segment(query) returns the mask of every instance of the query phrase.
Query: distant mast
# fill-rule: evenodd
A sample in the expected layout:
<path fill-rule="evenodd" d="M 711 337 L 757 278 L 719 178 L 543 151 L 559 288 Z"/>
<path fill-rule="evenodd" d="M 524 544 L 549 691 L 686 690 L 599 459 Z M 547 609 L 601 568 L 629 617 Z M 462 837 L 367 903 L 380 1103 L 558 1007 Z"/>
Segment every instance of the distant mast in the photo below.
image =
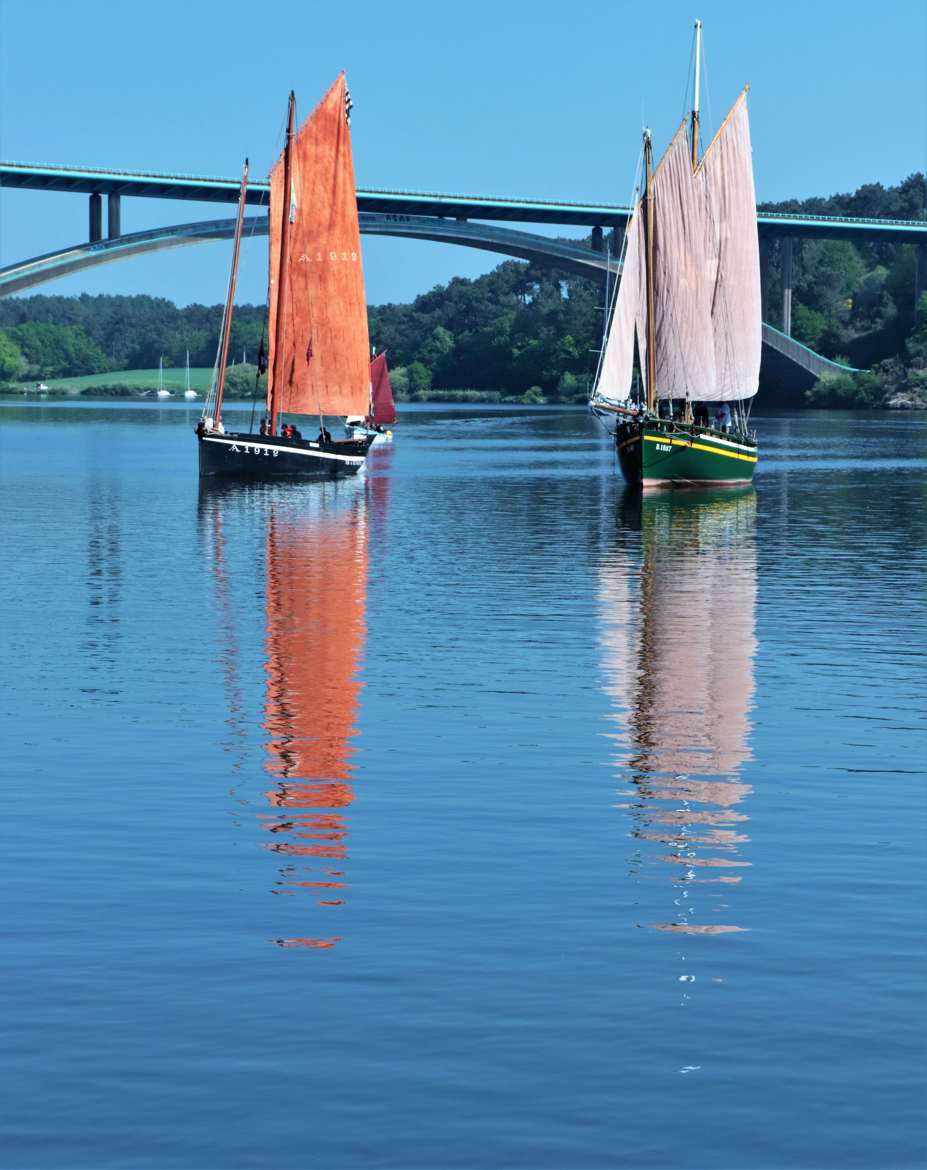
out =
<path fill-rule="evenodd" d="M 214 419 L 217 428 L 220 423 L 233 312 L 243 221 L 244 210 L 248 179 L 249 163 L 246 157 L 243 167 L 235 232 L 232 263 L 218 359 Z"/>
<path fill-rule="evenodd" d="M 295 93 L 291 91 L 289 97 L 286 139 L 283 161 L 283 197 L 281 201 L 281 226 L 279 260 L 277 270 L 276 315 L 273 343 L 274 353 L 270 379 L 269 410 L 269 434 L 276 434 L 279 400 L 279 388 L 283 382 L 283 343 L 287 280 L 288 240 L 292 201 L 291 161 L 295 114 Z"/>
<path fill-rule="evenodd" d="M 652 140 L 651 132 L 648 127 L 644 132 L 644 164 L 646 179 L 645 208 L 645 258 L 646 292 L 646 401 L 648 410 L 652 412 L 656 407 L 656 369 L 654 259 L 654 213 Z"/>
<path fill-rule="evenodd" d="M 701 43 L 702 22 L 696 19 L 695 26 L 695 64 L 693 102 L 693 107 L 691 113 L 691 157 L 693 170 L 697 167 L 698 161 L 699 117 Z"/>

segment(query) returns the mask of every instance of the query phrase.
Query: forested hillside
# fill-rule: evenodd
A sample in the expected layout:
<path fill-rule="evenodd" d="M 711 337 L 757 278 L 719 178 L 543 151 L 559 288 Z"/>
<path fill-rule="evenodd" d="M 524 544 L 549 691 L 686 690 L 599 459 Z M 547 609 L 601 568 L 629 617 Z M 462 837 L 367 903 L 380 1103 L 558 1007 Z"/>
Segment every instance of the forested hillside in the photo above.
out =
<path fill-rule="evenodd" d="M 397 397 L 437 397 L 480 392 L 529 401 L 582 401 L 587 395 L 602 331 L 602 282 L 560 274 L 518 261 L 506 261 L 476 280 L 456 278 L 404 304 L 374 305 L 369 310 L 372 343 L 389 352 Z M 808 393 L 811 402 L 840 405 L 875 404 L 900 391 L 927 405 L 927 297 L 916 314 L 914 300 L 915 258 L 913 245 L 798 239 L 793 256 L 793 335 L 813 349 L 874 372 L 857 378 L 827 379 Z M 166 299 L 146 296 L 39 296 L 0 300 L 0 380 L 12 381 L 111 372 L 115 384 L 120 370 L 183 365 L 188 350 L 191 366 L 212 366 L 223 307 L 193 304 L 181 309 Z M 924 217 L 924 175 L 917 174 L 892 188 L 870 183 L 852 194 L 762 205 L 767 210 L 907 219 Z M 264 326 L 264 306 L 238 306 L 232 330 L 231 351 L 237 361 L 255 358 Z M 781 297 L 780 253 L 774 245 L 767 256 L 765 287 L 768 319 L 776 325 Z"/>
<path fill-rule="evenodd" d="M 857 379 L 828 379 L 808 394 L 813 401 L 837 404 L 842 398 L 870 402 L 904 389 L 927 400 L 927 378 L 924 365 L 927 322 L 927 302 L 915 309 L 915 248 L 911 245 L 842 241 L 798 240 L 794 241 L 792 334 L 800 341 L 828 357 L 842 358 L 855 367 L 874 370 L 874 377 Z M 760 205 L 763 211 L 900 219 L 926 219 L 924 174 L 914 174 L 893 188 L 869 183 L 853 193 Z M 781 300 L 781 251 L 774 246 L 769 252 L 766 272 L 767 318 L 777 325 Z"/>
<path fill-rule="evenodd" d="M 166 366 L 183 366 L 188 350 L 191 366 L 213 366 L 223 307 L 192 304 L 180 309 L 165 297 L 85 295 L 74 297 L 40 295 L 0 299 L 0 334 L 17 345 L 25 370 L 21 376 L 54 377 L 157 367 L 161 357 Z M 237 306 L 231 335 L 231 353 L 240 359 L 244 350 L 256 357 L 265 315 L 264 306 Z M 0 350 L 0 376 L 9 379 L 20 375 L 11 371 Z"/>

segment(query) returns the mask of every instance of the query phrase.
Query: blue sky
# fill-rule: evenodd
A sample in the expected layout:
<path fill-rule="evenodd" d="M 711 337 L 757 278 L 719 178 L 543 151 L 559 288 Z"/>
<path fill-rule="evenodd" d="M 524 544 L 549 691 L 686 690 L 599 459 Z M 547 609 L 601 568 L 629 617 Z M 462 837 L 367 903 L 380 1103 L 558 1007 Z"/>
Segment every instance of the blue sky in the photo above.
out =
<path fill-rule="evenodd" d="M 343 66 L 355 101 L 352 129 L 358 182 L 362 186 L 578 200 L 627 201 L 644 120 L 652 125 L 659 150 L 682 116 L 693 18 L 704 21 L 709 103 L 703 99 L 703 117 L 716 123 L 749 79 L 757 193 L 761 201 L 846 191 L 873 180 L 891 184 L 924 167 L 927 154 L 927 4 L 922 0 L 884 0 L 880 5 L 813 0 L 756 5 L 715 0 L 657 4 L 504 0 L 457 5 L 357 0 L 255 4 L 163 0 L 157 5 L 0 0 L 0 157 L 10 160 L 234 176 L 248 153 L 254 174 L 265 175 L 280 146 L 287 93 L 293 87 L 304 115 Z M 114 264 L 44 286 L 44 292 L 150 292 L 179 302 L 219 302 L 224 295 L 230 244 L 214 243 Z M 364 253 L 369 301 L 406 300 L 455 274 L 476 275 L 499 261 L 490 255 L 424 242 L 366 239 Z M 0 264 L 87 239 L 86 196 L 0 191 Z M 121 219 L 125 231 L 233 213 L 230 206 L 124 199 Z M 239 300 L 260 301 L 265 297 L 266 242 L 254 241 L 244 248 Z"/>

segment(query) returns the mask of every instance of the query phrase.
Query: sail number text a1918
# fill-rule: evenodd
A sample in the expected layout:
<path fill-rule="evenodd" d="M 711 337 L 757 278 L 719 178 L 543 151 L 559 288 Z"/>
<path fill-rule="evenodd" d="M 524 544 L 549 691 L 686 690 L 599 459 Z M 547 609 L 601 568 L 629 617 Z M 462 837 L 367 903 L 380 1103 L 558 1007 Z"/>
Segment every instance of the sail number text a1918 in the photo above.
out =
<path fill-rule="evenodd" d="M 356 251 L 342 251 L 330 250 L 327 255 L 328 260 L 334 262 L 347 262 L 356 263 L 358 260 L 358 255 Z M 321 251 L 317 251 L 314 257 L 304 252 L 298 258 L 299 263 L 323 262 L 324 256 Z"/>

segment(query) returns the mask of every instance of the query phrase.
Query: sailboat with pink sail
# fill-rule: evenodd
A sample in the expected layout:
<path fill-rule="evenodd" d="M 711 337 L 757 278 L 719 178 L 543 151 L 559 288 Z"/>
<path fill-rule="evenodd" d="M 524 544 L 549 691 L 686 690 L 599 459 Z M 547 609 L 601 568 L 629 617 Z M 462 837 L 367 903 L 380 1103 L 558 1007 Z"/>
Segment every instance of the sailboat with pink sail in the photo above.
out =
<path fill-rule="evenodd" d="M 757 437 L 748 420 L 758 386 L 762 336 L 759 253 L 746 86 L 703 153 L 699 153 L 699 90 L 702 22 L 696 22 L 694 99 L 691 114 L 682 121 L 658 165 L 654 169 L 650 129 L 644 131 L 643 151 L 644 191 L 634 206 L 625 233 L 620 283 L 612 304 L 590 406 L 596 416 L 612 415 L 619 466 L 627 482 L 644 487 L 744 483 L 752 481 L 758 461 Z M 632 394 L 635 359 L 643 377 L 643 394 L 636 401 Z"/>
<path fill-rule="evenodd" d="M 397 414 L 392 392 L 385 352 L 373 357 L 371 363 L 371 397 L 369 410 L 366 416 L 350 416 L 345 419 L 345 433 L 350 438 L 371 438 L 372 443 L 387 441 L 392 439 L 392 431 L 387 429 L 396 422 Z"/>

